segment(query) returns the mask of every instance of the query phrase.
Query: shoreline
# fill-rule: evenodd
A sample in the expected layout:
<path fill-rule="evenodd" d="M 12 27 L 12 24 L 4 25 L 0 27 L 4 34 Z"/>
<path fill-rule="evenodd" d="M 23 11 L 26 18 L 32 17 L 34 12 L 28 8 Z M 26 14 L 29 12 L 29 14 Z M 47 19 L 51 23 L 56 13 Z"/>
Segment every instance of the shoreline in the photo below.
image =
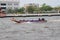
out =
<path fill-rule="evenodd" d="M 9 17 L 35 17 L 46 16 L 60 16 L 60 12 L 59 14 L 57 13 L 53 13 L 49 14 L 50 13 L 46 14 L 6 14 L 6 16 L 0 16 L 0 18 Z"/>

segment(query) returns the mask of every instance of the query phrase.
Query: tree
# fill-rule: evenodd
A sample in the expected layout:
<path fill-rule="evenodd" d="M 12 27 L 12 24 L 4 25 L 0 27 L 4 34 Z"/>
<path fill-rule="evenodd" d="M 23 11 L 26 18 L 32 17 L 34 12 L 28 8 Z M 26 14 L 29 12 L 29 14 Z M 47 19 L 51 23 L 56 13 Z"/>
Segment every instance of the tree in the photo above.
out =
<path fill-rule="evenodd" d="M 21 13 L 24 13 L 25 8 L 23 7 L 17 10 L 17 11 Z"/>
<path fill-rule="evenodd" d="M 11 9 L 7 9 L 7 13 L 13 13 L 13 10 Z"/>
<path fill-rule="evenodd" d="M 27 12 L 29 13 L 33 13 L 36 9 L 36 7 L 32 6 L 28 6 L 26 9 Z"/>
<path fill-rule="evenodd" d="M 19 13 L 17 12 L 22 13 L 24 13 L 25 8 L 23 7 L 19 9 L 18 8 L 12 9 L 7 9 L 7 13 Z"/>
<path fill-rule="evenodd" d="M 41 6 L 43 7 L 40 7 L 40 10 L 43 11 L 51 11 L 53 8 L 50 6 L 45 4 L 45 3 Z"/>
<path fill-rule="evenodd" d="M 56 7 L 52 8 L 55 10 L 60 10 L 60 6 Z"/>
<path fill-rule="evenodd" d="M 52 9 L 60 13 L 60 6 L 56 6 L 58 7 L 55 7 Z"/>

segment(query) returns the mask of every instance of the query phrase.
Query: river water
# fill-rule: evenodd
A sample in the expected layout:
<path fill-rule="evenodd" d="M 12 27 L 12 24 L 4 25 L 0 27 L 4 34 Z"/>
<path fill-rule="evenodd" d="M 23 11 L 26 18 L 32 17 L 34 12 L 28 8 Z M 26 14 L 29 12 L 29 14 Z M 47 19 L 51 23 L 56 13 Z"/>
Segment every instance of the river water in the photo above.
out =
<path fill-rule="evenodd" d="M 33 19 L 34 20 L 40 18 L 44 18 L 48 21 L 44 23 L 39 22 L 41 23 L 33 23 L 27 22 L 19 24 L 16 23 L 10 20 L 12 17 L 8 18 L 0 18 L 0 40 L 60 40 L 60 16 L 52 16 L 48 17 L 46 16 L 44 17 L 15 17 L 15 19 L 20 20 L 20 19 L 23 20 L 23 19 L 28 20 L 32 20 Z"/>

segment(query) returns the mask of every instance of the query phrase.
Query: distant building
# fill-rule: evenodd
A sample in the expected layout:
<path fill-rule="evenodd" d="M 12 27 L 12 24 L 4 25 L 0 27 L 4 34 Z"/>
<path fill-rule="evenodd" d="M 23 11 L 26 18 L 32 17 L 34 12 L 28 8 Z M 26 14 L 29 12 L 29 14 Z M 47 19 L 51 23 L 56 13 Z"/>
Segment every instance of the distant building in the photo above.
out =
<path fill-rule="evenodd" d="M 39 8 L 39 4 L 31 3 L 27 4 L 24 5 L 25 11 L 26 12 L 27 7 L 30 6 L 36 7 Z"/>
<path fill-rule="evenodd" d="M 0 8 L 4 9 L 2 10 L 9 9 L 15 9 L 19 7 L 19 0 L 0 0 Z"/>
<path fill-rule="evenodd" d="M 39 4 L 31 3 L 27 4 L 24 5 L 25 8 L 29 6 L 39 7 Z"/>

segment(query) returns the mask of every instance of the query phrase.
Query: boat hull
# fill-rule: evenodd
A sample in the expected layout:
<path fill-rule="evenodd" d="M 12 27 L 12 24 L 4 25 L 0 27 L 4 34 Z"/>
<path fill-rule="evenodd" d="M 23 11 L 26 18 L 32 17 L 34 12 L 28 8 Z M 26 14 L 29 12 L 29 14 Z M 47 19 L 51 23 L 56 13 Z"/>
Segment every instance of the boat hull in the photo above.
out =
<path fill-rule="evenodd" d="M 46 20 L 44 21 L 15 21 L 13 22 L 20 23 L 28 22 L 37 23 L 41 23 L 48 22 Z"/>

